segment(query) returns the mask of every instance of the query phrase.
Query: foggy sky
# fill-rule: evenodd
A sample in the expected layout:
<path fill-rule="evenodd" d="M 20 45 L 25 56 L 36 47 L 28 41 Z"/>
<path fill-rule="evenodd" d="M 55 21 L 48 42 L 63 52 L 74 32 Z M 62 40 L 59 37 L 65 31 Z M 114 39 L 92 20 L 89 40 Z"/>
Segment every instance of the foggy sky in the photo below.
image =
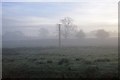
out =
<path fill-rule="evenodd" d="M 5 3 L 5 1 L 2 5 L 2 11 L 3 13 L 2 18 L 3 28 L 2 30 L 4 35 L 7 32 L 21 31 L 24 35 L 31 36 L 38 36 L 40 28 L 47 28 L 50 32 L 51 35 L 56 35 L 56 32 L 57 28 L 56 24 L 59 23 L 59 20 L 67 16 L 73 18 L 75 24 L 80 28 L 77 29 L 83 29 L 86 33 L 99 29 L 104 29 L 111 32 L 116 32 L 118 31 L 117 22 L 117 16 L 118 18 L 117 11 L 117 4 L 116 0 L 106 0 L 98 2 L 97 0 L 96 0 L 92 2 L 89 0 L 84 0 L 86 1 L 76 2 L 71 2 L 73 3 L 67 2 L 66 3 L 64 2 L 59 3 L 53 2 L 39 2 L 35 3 L 31 2 L 32 3 L 26 2 L 21 3 L 9 2 Z"/>

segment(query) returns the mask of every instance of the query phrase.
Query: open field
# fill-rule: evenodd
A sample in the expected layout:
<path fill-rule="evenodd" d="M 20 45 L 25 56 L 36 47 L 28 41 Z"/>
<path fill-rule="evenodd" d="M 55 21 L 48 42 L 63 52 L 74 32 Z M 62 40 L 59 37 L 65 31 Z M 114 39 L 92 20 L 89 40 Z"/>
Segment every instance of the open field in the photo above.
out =
<path fill-rule="evenodd" d="M 39 48 L 3 48 L 3 78 L 117 78 L 118 76 L 118 51 L 117 47 L 68 47 L 59 49 L 57 48 L 52 47 L 46 48 L 41 48 L 37 47 Z"/>

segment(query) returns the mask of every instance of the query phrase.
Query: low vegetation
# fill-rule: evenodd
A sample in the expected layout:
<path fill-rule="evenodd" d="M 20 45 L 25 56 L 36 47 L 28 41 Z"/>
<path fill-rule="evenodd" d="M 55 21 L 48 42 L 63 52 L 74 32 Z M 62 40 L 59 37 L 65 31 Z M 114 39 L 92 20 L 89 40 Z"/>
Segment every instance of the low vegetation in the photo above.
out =
<path fill-rule="evenodd" d="M 118 52 L 116 48 L 114 47 L 71 47 L 67 48 L 60 48 L 62 49 L 55 48 L 51 48 L 47 49 L 47 48 L 42 49 L 36 48 L 37 49 L 27 48 L 19 48 L 3 49 L 3 78 L 44 78 L 117 78 L 118 76 Z"/>

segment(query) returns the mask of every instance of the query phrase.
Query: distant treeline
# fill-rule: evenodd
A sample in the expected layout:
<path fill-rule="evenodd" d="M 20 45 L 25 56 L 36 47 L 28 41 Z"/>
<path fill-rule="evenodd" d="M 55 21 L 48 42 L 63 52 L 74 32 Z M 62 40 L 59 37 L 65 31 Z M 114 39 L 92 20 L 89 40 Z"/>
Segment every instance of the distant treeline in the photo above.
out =
<path fill-rule="evenodd" d="M 116 38 L 99 39 L 95 38 L 78 39 L 62 39 L 61 44 L 63 47 L 68 46 L 117 46 L 118 44 L 118 38 L 114 37 Z M 11 40 L 6 41 L 8 40 L 3 40 L 2 43 L 2 47 L 9 47 L 7 48 L 12 47 L 10 48 L 15 47 L 58 47 L 58 39 L 36 39 L 32 40 L 13 40 L 9 41 Z"/>

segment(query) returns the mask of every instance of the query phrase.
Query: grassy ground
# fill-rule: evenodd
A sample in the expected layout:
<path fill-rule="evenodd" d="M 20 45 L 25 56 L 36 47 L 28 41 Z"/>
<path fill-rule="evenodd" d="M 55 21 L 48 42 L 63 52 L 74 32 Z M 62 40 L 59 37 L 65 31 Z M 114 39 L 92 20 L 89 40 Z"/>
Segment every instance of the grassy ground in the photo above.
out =
<path fill-rule="evenodd" d="M 117 78 L 118 76 L 118 52 L 117 47 L 70 47 L 68 48 L 60 48 L 62 49 L 54 48 L 14 48 L 10 49 L 6 48 L 3 48 L 3 78 Z"/>

